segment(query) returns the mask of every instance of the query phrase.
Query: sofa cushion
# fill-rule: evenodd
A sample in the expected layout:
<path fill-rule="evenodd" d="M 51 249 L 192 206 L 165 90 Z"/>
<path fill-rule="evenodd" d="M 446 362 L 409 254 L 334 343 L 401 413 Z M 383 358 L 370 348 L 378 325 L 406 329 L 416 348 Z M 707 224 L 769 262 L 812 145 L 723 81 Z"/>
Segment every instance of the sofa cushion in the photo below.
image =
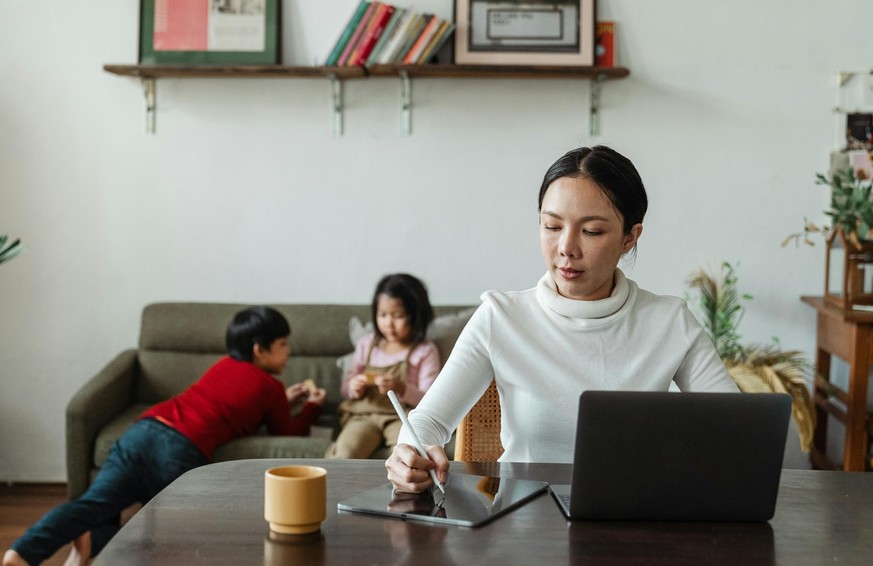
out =
<path fill-rule="evenodd" d="M 221 461 L 245 458 L 322 458 L 331 441 L 334 428 L 332 418 L 319 419 L 319 425 L 313 426 L 309 437 L 286 436 L 271 436 L 266 433 L 266 429 L 262 428 L 258 434 L 231 441 L 215 450 L 212 461 Z M 150 405 L 142 404 L 129 407 L 100 430 L 96 440 L 93 466 L 100 468 L 107 457 L 112 446 Z"/>

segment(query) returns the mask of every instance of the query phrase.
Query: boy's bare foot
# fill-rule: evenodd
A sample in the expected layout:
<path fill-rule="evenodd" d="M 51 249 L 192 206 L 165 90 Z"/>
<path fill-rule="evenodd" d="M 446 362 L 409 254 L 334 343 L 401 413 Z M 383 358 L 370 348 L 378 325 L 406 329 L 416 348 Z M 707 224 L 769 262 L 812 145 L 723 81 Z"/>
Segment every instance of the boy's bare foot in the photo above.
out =
<path fill-rule="evenodd" d="M 73 541 L 73 547 L 69 555 L 64 563 L 64 566 L 86 566 L 90 563 L 91 545 L 91 535 L 89 531 L 86 532 Z"/>
<path fill-rule="evenodd" d="M 3 557 L 2 566 L 30 566 L 16 551 L 9 549 L 11 550 L 7 550 Z"/>

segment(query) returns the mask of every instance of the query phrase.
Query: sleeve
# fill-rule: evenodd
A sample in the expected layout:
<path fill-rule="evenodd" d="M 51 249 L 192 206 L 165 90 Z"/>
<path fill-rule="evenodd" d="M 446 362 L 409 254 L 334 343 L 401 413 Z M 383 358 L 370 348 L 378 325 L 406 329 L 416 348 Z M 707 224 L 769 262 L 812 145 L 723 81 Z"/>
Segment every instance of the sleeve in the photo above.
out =
<path fill-rule="evenodd" d="M 739 392 L 738 388 L 728 372 L 709 337 L 705 333 L 702 327 L 687 307 L 683 305 L 679 318 L 683 333 L 689 346 L 674 379 L 675 383 L 681 391 L 692 392 Z"/>
<path fill-rule="evenodd" d="M 419 403 L 427 390 L 431 387 L 440 371 L 440 364 L 439 353 L 434 343 L 429 341 L 425 341 L 417 346 L 410 358 L 410 365 L 406 380 L 405 389 L 401 401 L 412 407 L 416 407 Z"/>
<path fill-rule="evenodd" d="M 348 389 L 348 382 L 350 378 L 363 372 L 366 362 L 366 358 L 369 346 L 374 338 L 373 334 L 363 336 L 358 341 L 355 348 L 352 365 L 347 374 L 343 378 L 340 388 L 341 396 L 345 399 L 349 399 L 350 395 Z"/>
<path fill-rule="evenodd" d="M 282 383 L 276 382 L 269 393 L 264 395 L 269 397 L 268 408 L 266 412 L 265 421 L 269 434 L 276 436 L 309 436 L 311 425 L 315 423 L 322 411 L 322 407 L 314 403 L 305 403 L 298 414 L 293 417 L 290 413 L 290 408 Z"/>
<path fill-rule="evenodd" d="M 487 389 L 494 376 L 490 353 L 491 325 L 493 305 L 487 299 L 476 311 L 460 335 L 447 362 L 416 408 L 409 413 L 410 425 L 424 445 L 445 445 L 462 419 Z M 398 443 L 411 444 L 411 437 L 404 426 L 399 435 Z"/>

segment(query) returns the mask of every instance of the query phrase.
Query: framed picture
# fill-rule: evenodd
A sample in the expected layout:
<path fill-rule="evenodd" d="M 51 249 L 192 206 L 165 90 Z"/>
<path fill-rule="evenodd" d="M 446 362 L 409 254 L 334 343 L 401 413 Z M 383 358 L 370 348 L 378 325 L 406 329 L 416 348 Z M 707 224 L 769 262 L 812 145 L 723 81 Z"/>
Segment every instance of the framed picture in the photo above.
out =
<path fill-rule="evenodd" d="M 455 0 L 456 35 L 455 40 L 455 64 L 594 66 L 595 61 L 595 0 L 564 0 L 556 1 L 534 0 Z"/>
<path fill-rule="evenodd" d="M 140 11 L 140 46 L 139 63 L 146 64 L 279 64 L 279 0 L 141 0 Z"/>

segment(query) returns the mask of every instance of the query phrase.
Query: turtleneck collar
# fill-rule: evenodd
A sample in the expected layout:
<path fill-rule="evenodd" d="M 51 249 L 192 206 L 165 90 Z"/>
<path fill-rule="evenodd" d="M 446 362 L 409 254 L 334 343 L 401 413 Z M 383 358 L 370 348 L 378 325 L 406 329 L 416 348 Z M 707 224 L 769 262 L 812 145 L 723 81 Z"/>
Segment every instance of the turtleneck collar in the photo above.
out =
<path fill-rule="evenodd" d="M 628 299 L 630 292 L 630 286 L 626 278 L 620 269 L 616 268 L 614 273 L 615 285 L 611 295 L 604 299 L 592 301 L 569 299 L 559 294 L 555 282 L 548 271 L 540 280 L 536 287 L 537 298 L 542 306 L 555 314 L 573 319 L 599 319 L 607 317 L 618 312 Z"/>

